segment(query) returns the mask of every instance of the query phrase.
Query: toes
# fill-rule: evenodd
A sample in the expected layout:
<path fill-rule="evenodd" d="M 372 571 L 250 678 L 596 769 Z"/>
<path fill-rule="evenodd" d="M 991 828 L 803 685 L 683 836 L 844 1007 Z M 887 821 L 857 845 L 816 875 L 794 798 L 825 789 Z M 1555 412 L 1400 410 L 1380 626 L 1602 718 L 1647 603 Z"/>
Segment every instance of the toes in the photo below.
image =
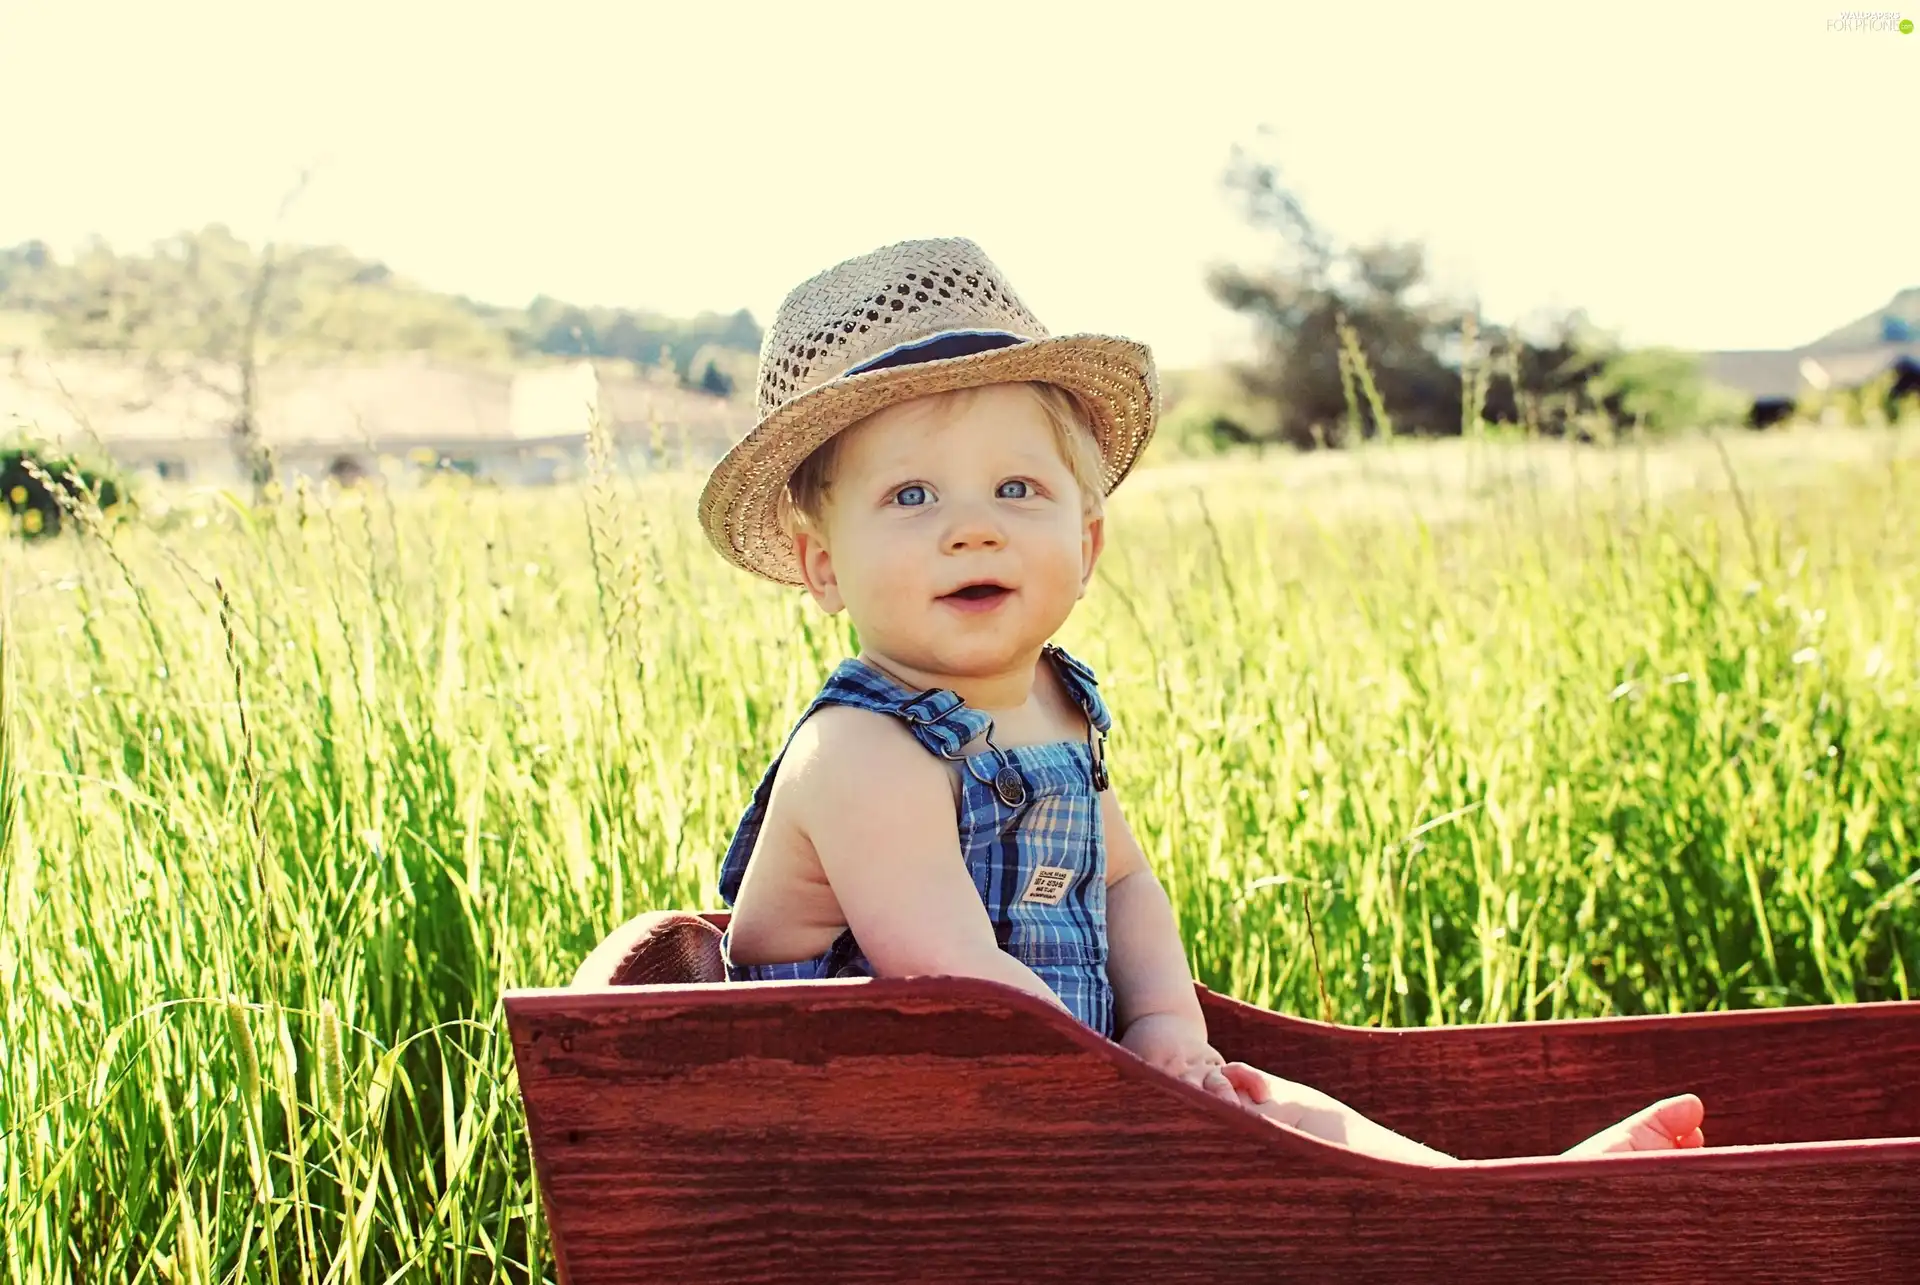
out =
<path fill-rule="evenodd" d="M 1652 1105 L 1642 1116 L 1645 1121 L 1668 1139 L 1682 1139 L 1701 1127 L 1704 1119 L 1704 1106 L 1699 1098 L 1691 1094 L 1685 1094 L 1663 1100 Z"/>
<path fill-rule="evenodd" d="M 1704 1116 L 1704 1106 L 1696 1096 L 1689 1094 L 1665 1099 L 1650 1106 L 1629 1121 L 1627 1149 L 1638 1150 L 1688 1149 L 1705 1145 L 1701 1126 Z"/>
<path fill-rule="evenodd" d="M 1244 1063 L 1232 1062 L 1222 1067 L 1222 1072 L 1241 1096 L 1255 1105 L 1261 1105 L 1271 1100 L 1272 1094 L 1270 1081 L 1265 1074 Z"/>
<path fill-rule="evenodd" d="M 1207 1091 L 1235 1105 L 1239 1105 L 1239 1096 L 1232 1082 L 1217 1068 L 1213 1068 L 1206 1074 L 1202 1087 Z"/>
<path fill-rule="evenodd" d="M 1688 1093 L 1656 1102 L 1568 1151 L 1567 1155 L 1586 1156 L 1623 1152 L 1693 1149 L 1705 1146 L 1703 1127 L 1704 1107 L 1697 1097 Z"/>

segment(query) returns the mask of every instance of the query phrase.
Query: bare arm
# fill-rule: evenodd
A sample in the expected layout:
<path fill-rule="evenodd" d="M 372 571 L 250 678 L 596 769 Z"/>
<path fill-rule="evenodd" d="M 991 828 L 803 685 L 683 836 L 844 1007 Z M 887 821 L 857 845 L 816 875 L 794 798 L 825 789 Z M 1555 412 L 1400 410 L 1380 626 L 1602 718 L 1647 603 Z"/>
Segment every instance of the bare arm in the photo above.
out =
<path fill-rule="evenodd" d="M 1317 1089 L 1273 1077 L 1240 1063 L 1228 1064 L 1212 1049 L 1169 899 L 1153 873 L 1111 790 L 1100 796 L 1109 860 L 1108 914 L 1111 957 L 1109 967 L 1123 1044 L 1175 1075 L 1313 1136 L 1386 1158 L 1415 1163 L 1447 1163 L 1450 1157 L 1402 1137 Z"/>
<path fill-rule="evenodd" d="M 1202 1044 L 1206 1039 L 1205 1023 L 1170 902 L 1124 816 L 1111 788 L 1100 795 L 1108 864 L 1109 977 L 1115 992 L 1117 1027 L 1123 1034 L 1138 1020 L 1150 1017 L 1176 1024 Z"/>
<path fill-rule="evenodd" d="M 944 764 L 921 749 L 908 731 L 889 716 L 844 706 L 820 710 L 801 727 L 787 753 L 796 822 L 812 845 L 847 924 L 878 975 L 892 977 L 937 974 L 977 977 L 1007 983 L 1064 1008 L 1057 996 L 1032 970 L 998 947 L 992 924 L 960 852 L 951 784 Z"/>
<path fill-rule="evenodd" d="M 1224 1069 L 1224 1059 L 1209 1045 L 1205 1023 L 1170 902 L 1126 821 L 1112 790 L 1100 795 L 1108 865 L 1107 909 L 1109 944 L 1108 977 L 1114 989 L 1118 1042 L 1156 1067 L 1233 1103 L 1242 1100 Z"/>

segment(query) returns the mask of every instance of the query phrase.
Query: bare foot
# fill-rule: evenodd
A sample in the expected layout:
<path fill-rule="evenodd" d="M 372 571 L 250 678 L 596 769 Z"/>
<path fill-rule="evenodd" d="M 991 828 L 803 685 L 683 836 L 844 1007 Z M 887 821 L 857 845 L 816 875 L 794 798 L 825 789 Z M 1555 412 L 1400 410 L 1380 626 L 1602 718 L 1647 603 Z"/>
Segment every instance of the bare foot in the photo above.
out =
<path fill-rule="evenodd" d="M 1704 1116 L 1703 1103 L 1694 1095 L 1686 1094 L 1659 1101 L 1607 1128 L 1563 1153 L 1567 1157 L 1585 1157 L 1613 1153 L 1697 1148 L 1705 1145 L 1701 1126 Z"/>

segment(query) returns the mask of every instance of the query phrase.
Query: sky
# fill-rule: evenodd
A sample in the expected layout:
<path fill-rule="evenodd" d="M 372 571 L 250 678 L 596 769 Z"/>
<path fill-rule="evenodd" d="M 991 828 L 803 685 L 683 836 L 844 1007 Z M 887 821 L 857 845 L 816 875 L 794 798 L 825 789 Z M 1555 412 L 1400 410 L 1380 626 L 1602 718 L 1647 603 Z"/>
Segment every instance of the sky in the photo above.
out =
<path fill-rule="evenodd" d="M 1883 305 L 1899 288 L 1920 284 L 1920 177 L 1911 160 L 1920 112 L 1920 32 L 1848 30 L 1834 0 L 1617 0 L 1602 7 L 1485 1 L 1346 4 L 979 0 L 960 5 L 757 2 L 493 3 L 0 0 L 0 78 L 9 106 L 0 166 L 0 245 L 38 237 L 65 251 L 96 234 L 125 249 L 216 220 L 249 237 L 341 244 L 430 287 L 513 305 L 538 295 L 677 313 L 749 307 L 764 324 L 790 286 L 840 260 L 905 237 L 960 235 L 979 241 L 1050 330 L 1119 332 L 1151 343 L 1167 367 L 1239 356 L 1248 330 L 1205 289 L 1209 265 L 1272 258 L 1220 180 L 1237 145 L 1276 159 L 1313 217 L 1342 244 L 1388 236 L 1425 242 L 1437 287 L 1506 322 L 1577 306 L 1629 343 L 1716 349 L 1795 346 Z"/>

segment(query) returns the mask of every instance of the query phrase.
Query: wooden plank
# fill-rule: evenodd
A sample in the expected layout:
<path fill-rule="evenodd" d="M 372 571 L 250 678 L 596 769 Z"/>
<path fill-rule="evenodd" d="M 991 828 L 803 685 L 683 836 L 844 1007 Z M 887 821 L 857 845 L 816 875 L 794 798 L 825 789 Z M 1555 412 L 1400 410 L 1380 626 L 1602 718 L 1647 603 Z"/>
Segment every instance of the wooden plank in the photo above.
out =
<path fill-rule="evenodd" d="M 1322 1089 L 1397 1130 L 1453 1155 L 1472 1158 L 1558 1153 L 1652 1100 L 1682 1092 L 1696 1093 L 1706 1106 L 1708 1143 L 1718 1147 L 1920 1135 L 1920 1003 L 1894 1003 L 1399 1030 L 1370 1030 L 1327 1025 L 1272 1013 L 1202 989 L 1202 1001 L 1214 1045 L 1229 1057 Z"/>
<path fill-rule="evenodd" d="M 1211 1038 L 1223 1055 L 1324 1090 L 1400 1131 L 1456 1156 L 1472 1158 L 1557 1153 L 1658 1097 L 1696 1092 L 1707 1105 L 1709 1141 L 1717 1146 L 1920 1135 L 1920 1003 L 1819 1007 L 1617 1019 L 1480 1025 L 1399 1031 L 1346 1028 L 1285 1016 L 1200 989 Z M 717 959 L 700 961 L 686 943 L 662 939 L 655 966 L 636 971 L 644 977 L 719 975 Z M 645 915 L 618 929 L 580 972 L 583 982 L 605 973 L 629 953 Z M 703 918 L 724 929 L 727 912 L 704 912 Z"/>
<path fill-rule="evenodd" d="M 970 978 L 509 993 L 506 1003 L 540 1176 L 572 1285 L 646 1279 L 1031 1281 L 1035 1279 L 1265 1281 L 1290 1277 L 1365 1280 L 1680 1281 L 1727 1273 L 1738 1279 L 1910 1280 L 1920 1262 L 1920 1140 L 1726 1149 L 1569 1162 L 1490 1161 L 1442 1169 L 1389 1164 L 1289 1133 L 1166 1077 L 1027 995 Z"/>

